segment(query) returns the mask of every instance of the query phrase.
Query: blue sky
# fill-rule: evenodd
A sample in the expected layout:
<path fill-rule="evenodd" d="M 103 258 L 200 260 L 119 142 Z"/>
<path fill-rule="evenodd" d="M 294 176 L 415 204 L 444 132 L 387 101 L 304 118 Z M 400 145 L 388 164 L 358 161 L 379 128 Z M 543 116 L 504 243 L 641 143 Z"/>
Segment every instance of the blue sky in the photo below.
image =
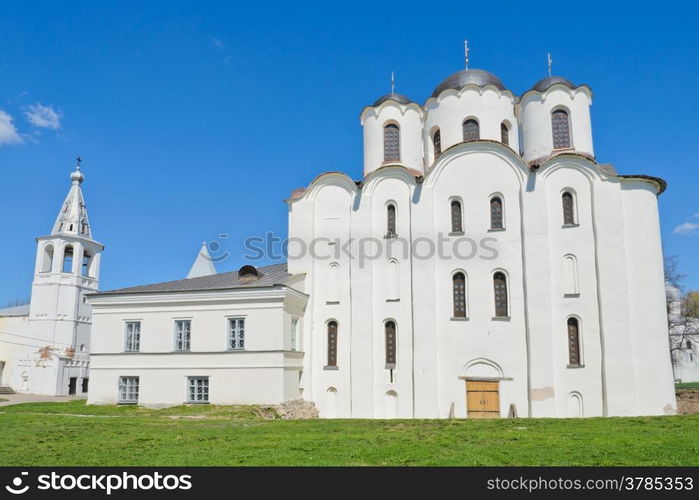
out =
<path fill-rule="evenodd" d="M 82 155 L 86 180 L 83 186 L 95 237 L 106 245 L 102 269 L 102 289 L 185 277 L 202 240 L 213 241 L 223 232 L 222 249 L 233 256 L 219 264 L 219 270 L 236 269 L 242 262 L 242 238 L 270 230 L 286 236 L 286 198 L 293 188 L 304 186 L 321 171 L 340 170 L 360 179 L 362 170 L 360 109 L 390 89 L 390 71 L 397 71 L 397 90 L 423 103 L 440 80 L 462 67 L 462 39 L 470 39 L 471 67 L 492 70 L 518 95 L 546 74 L 546 52 L 553 52 L 554 73 L 591 85 L 594 95 L 592 114 L 596 155 L 600 161 L 613 163 L 621 173 L 654 174 L 667 180 L 670 188 L 660 198 L 663 239 L 668 253 L 677 254 L 689 287 L 699 288 L 699 179 L 696 142 L 699 132 L 695 93 L 699 85 L 699 46 L 695 32 L 696 7 L 666 4 L 661 12 L 630 5 L 575 3 L 550 9 L 541 3 L 466 2 L 273 4 L 268 2 L 189 2 L 124 2 L 14 2 L 4 4 L 0 22 L 0 206 L 3 240 L 0 250 L 0 305 L 29 296 L 35 253 L 35 237 L 48 233 L 67 190 L 75 156 Z"/>

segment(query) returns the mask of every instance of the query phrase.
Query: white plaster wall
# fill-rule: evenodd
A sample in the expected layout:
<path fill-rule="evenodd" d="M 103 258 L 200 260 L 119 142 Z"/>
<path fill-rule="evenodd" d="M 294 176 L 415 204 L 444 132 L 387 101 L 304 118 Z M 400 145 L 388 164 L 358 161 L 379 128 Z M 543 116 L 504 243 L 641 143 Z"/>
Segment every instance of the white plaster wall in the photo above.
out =
<path fill-rule="evenodd" d="M 5 362 L 0 377 L 0 386 L 11 386 L 12 375 L 18 358 L 33 345 L 29 340 L 21 337 L 26 337 L 28 330 L 28 316 L 17 316 L 13 317 L 0 317 L 0 340 L 4 341 L 0 343 L 0 362 Z M 19 345 L 21 344 L 30 344 L 28 345 Z"/>
<path fill-rule="evenodd" d="M 210 376 L 210 403 L 215 404 L 253 404 L 274 403 L 300 398 L 299 375 L 303 368 L 303 351 L 290 351 L 290 319 L 304 317 L 305 296 L 277 286 L 273 289 L 246 290 L 222 292 L 115 297 L 92 296 L 94 314 L 91 376 L 88 403 L 113 404 L 118 396 L 118 377 L 123 376 L 140 376 L 139 403 L 149 405 L 185 403 L 186 376 Z M 245 351 L 228 351 L 228 321 L 230 317 L 245 317 Z M 175 352 L 175 337 L 174 322 L 178 319 L 191 319 L 191 352 Z M 136 353 L 123 352 L 126 321 L 141 321 L 140 351 Z"/>
<path fill-rule="evenodd" d="M 633 361 L 636 380 L 639 388 L 636 392 L 636 413 L 641 414 L 675 414 L 676 405 L 671 363 L 668 348 L 668 325 L 665 301 L 664 276 L 657 198 L 653 187 L 642 181 L 628 181 L 622 185 L 621 194 L 624 206 L 626 255 L 629 269 L 628 277 L 631 339 L 634 351 Z"/>
<path fill-rule="evenodd" d="M 555 110 L 561 108 L 567 110 L 569 114 L 571 138 L 571 148 L 577 152 L 594 156 L 592 140 L 591 121 L 589 108 L 591 104 L 591 92 L 585 87 L 580 87 L 574 90 L 562 85 L 554 85 L 543 93 L 532 91 L 525 94 L 519 104 L 518 109 L 522 138 L 523 157 L 526 162 L 547 157 L 553 152 L 553 141 L 551 119 L 551 113 Z"/>
<path fill-rule="evenodd" d="M 209 376 L 209 403 L 224 405 L 253 404 L 275 404 L 298 398 L 298 375 L 302 365 L 299 353 L 269 352 L 243 352 L 177 354 L 159 355 L 153 354 L 93 355 L 92 359 L 90 387 L 88 404 L 117 404 L 119 378 L 123 376 L 139 376 L 139 403 L 146 406 L 187 404 L 187 378 L 191 376 Z M 287 373 L 291 379 L 287 381 Z"/>
<path fill-rule="evenodd" d="M 592 173 L 580 167 L 579 162 L 557 157 L 539 176 L 543 178 L 541 194 L 546 196 L 545 209 L 549 238 L 539 242 L 548 247 L 549 295 L 551 322 L 548 328 L 533 329 L 533 337 L 542 339 L 541 343 L 532 342 L 532 349 L 537 351 L 544 350 L 544 342 L 550 345 L 549 360 L 539 359 L 531 364 L 537 372 L 544 362 L 552 365 L 550 370 L 554 377 L 555 411 L 557 416 L 569 416 L 569 394 L 576 393 L 583 402 L 584 416 L 599 416 L 603 414 L 600 336 L 595 245 L 596 234 L 594 228 L 592 200 L 593 189 L 601 181 Z M 569 366 L 567 319 L 572 316 L 578 318 L 581 367 Z M 578 295 L 568 293 L 564 263 L 564 256 L 574 256 L 577 266 Z M 563 225 L 562 193 L 567 191 L 573 193 L 576 226 Z M 530 252 L 527 262 L 534 267 L 541 256 L 538 252 Z M 531 296 L 532 304 L 537 304 L 531 311 L 532 316 L 537 316 L 541 305 L 538 297 Z M 536 276 L 532 276 L 532 286 L 537 286 Z"/>
<path fill-rule="evenodd" d="M 328 276 L 327 261 L 305 256 L 290 263 L 290 270 L 307 273 L 312 321 L 305 320 L 304 341 L 313 345 L 314 355 L 305 357 L 304 372 L 322 417 L 466 417 L 465 379 L 482 376 L 480 366 L 491 370 L 488 378 L 500 381 L 501 416 L 507 416 L 511 404 L 520 416 L 557 417 L 655 413 L 655 409 L 637 403 L 637 399 L 656 399 L 662 391 L 639 385 L 629 299 L 631 262 L 627 254 L 626 209 L 619 182 L 582 157 L 557 156 L 534 174 L 509 149 L 489 143 L 468 143 L 446 152 L 420 184 L 401 167 L 387 168 L 369 175 L 360 191 L 342 174 L 328 174 L 317 179 L 301 199 L 291 202 L 289 212 L 290 236 L 304 238 L 369 238 L 385 242 L 386 202 L 394 202 L 397 208 L 397 233 L 414 243 L 420 238 L 432 241 L 450 232 L 449 202 L 455 196 L 463 201 L 465 235 L 479 243 L 483 237 L 496 238 L 497 258 L 480 246 L 474 259 L 452 255 L 422 260 L 416 251 L 399 259 L 400 301 L 387 301 L 386 256 L 362 263 L 339 259 L 340 303 L 327 304 L 323 292 Z M 387 382 L 385 365 L 384 320 L 396 320 L 398 335 L 398 364 L 393 385 Z M 494 319 L 492 272 L 503 269 L 508 275 L 510 319 Z M 452 320 L 451 275 L 456 269 L 466 273 L 468 320 Z M 323 370 L 327 348 L 325 325 L 330 318 L 340 323 L 339 370 Z M 567 317 L 579 317 L 582 367 L 568 367 Z M 496 192 L 504 198 L 505 231 L 489 232 L 489 198 Z M 577 225 L 563 228 L 561 193 L 566 189 L 575 193 Z M 578 294 L 567 295 L 563 258 L 574 254 L 578 268 Z M 664 308 L 664 288 L 655 271 L 643 279 L 656 293 L 641 292 L 657 307 Z M 654 193 L 642 206 L 652 225 L 641 232 L 655 231 L 652 221 L 657 205 Z M 652 183 L 628 184 L 629 192 L 655 192 Z M 656 344 L 657 357 L 647 350 L 645 362 L 663 364 L 664 353 Z M 640 259 L 655 266 L 659 255 L 654 247 Z M 672 375 L 658 373 L 663 387 L 671 387 Z"/>
<path fill-rule="evenodd" d="M 424 172 L 423 151 L 423 112 L 421 107 L 416 104 L 400 104 L 394 101 L 387 101 L 375 108 L 371 107 L 365 108 L 360 119 L 363 126 L 364 148 L 364 172 L 365 176 L 383 165 L 399 163 L 410 169 L 420 172 Z M 399 125 L 400 131 L 400 161 L 384 161 L 384 126 L 390 123 L 395 123 Z"/>
<path fill-rule="evenodd" d="M 424 132 L 425 156 L 428 165 L 432 165 L 435 159 L 432 138 L 435 130 L 439 128 L 441 136 L 441 147 L 443 151 L 456 144 L 463 142 L 463 132 L 462 123 L 469 118 L 474 118 L 479 122 L 480 138 L 499 142 L 501 138 L 501 123 L 506 122 L 509 127 L 509 147 L 519 153 L 519 142 L 518 123 L 514 111 L 514 96 L 508 91 L 501 91 L 491 86 L 484 88 L 469 85 L 459 91 L 453 90 L 442 92 L 439 97 L 429 99 L 425 105 L 426 113 Z"/>

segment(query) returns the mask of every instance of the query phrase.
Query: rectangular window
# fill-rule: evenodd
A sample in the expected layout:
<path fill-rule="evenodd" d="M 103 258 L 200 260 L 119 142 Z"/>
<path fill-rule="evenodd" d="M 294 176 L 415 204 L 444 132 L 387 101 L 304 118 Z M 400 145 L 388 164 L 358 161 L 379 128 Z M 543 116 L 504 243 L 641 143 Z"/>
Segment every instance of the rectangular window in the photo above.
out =
<path fill-rule="evenodd" d="M 119 403 L 137 403 L 139 395 L 139 377 L 120 377 L 119 382 Z"/>
<path fill-rule="evenodd" d="M 228 349 L 233 350 L 243 350 L 245 347 L 245 322 L 244 318 L 229 318 L 228 323 L 228 336 L 229 338 Z"/>
<path fill-rule="evenodd" d="M 299 320 L 298 318 L 292 318 L 291 323 L 291 351 L 298 351 Z"/>
<path fill-rule="evenodd" d="M 138 352 L 140 349 L 140 345 L 141 321 L 133 321 L 131 322 L 126 322 L 125 326 L 126 330 L 125 333 L 125 348 L 124 348 L 126 352 Z"/>
<path fill-rule="evenodd" d="M 81 390 L 82 388 L 82 393 L 87 393 L 88 391 L 89 378 L 83 378 L 82 381 L 82 385 Z"/>
<path fill-rule="evenodd" d="M 191 320 L 175 320 L 175 351 L 190 351 L 191 329 Z"/>
<path fill-rule="evenodd" d="M 209 403 L 209 377 L 188 377 L 188 397 L 187 402 L 192 403 Z"/>

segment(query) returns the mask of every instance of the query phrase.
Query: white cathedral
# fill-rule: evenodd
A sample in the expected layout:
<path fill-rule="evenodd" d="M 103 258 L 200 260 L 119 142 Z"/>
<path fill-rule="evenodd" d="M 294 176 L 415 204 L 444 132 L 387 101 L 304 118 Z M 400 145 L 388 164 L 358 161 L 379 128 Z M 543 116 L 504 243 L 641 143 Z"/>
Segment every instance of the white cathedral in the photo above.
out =
<path fill-rule="evenodd" d="M 315 403 L 322 417 L 361 418 L 563 417 L 674 414 L 676 406 L 669 350 L 657 197 L 666 188 L 663 179 L 641 175 L 622 175 L 594 157 L 590 117 L 591 89 L 559 77 L 547 77 L 517 97 L 494 74 L 481 70 L 461 70 L 441 82 L 423 105 L 393 92 L 361 110 L 364 135 L 364 178 L 357 182 L 341 172 L 325 172 L 288 198 L 289 262 L 217 274 L 204 245 L 187 279 L 97 293 L 101 245 L 92 239 L 80 189 L 83 174 L 74 171 L 71 192 L 50 236 L 39 238 L 32 302 L 23 317 L 0 311 L 0 331 L 7 331 L 10 319 L 41 349 L 19 347 L 1 379 L 19 391 L 64 394 L 88 389 L 88 403 L 160 405 L 197 404 L 273 404 L 299 399 Z"/>

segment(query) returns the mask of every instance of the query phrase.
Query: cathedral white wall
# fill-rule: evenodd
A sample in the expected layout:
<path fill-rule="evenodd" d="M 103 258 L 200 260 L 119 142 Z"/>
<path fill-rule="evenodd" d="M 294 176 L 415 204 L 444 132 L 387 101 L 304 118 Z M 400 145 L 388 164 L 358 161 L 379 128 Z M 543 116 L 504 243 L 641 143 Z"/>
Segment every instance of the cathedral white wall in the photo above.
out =
<path fill-rule="evenodd" d="M 387 101 L 378 107 L 365 108 L 361 117 L 361 122 L 363 126 L 364 148 L 364 176 L 386 164 L 400 164 L 410 169 L 420 172 L 424 171 L 422 138 L 423 134 L 423 113 L 420 107 L 415 104 L 404 105 L 393 101 Z M 384 126 L 392 123 L 398 125 L 400 130 L 400 161 L 384 161 Z"/>
<path fill-rule="evenodd" d="M 590 115 L 591 95 L 587 89 L 583 87 L 573 90 L 561 85 L 556 85 L 543 92 L 528 92 L 522 98 L 518 106 L 518 113 L 521 131 L 523 156 L 525 161 L 532 161 L 548 157 L 554 151 L 551 118 L 551 113 L 559 108 L 568 111 L 571 139 L 571 148 L 577 152 L 594 156 Z"/>
<path fill-rule="evenodd" d="M 676 404 L 667 334 L 668 330 L 663 263 L 657 200 L 653 188 L 643 181 L 628 181 L 621 186 L 621 194 L 624 205 L 626 255 L 629 268 L 628 279 L 631 339 L 634 352 L 633 360 L 636 382 L 640 390 L 636 391 L 636 411 L 640 414 L 675 414 Z"/>
<path fill-rule="evenodd" d="M 480 139 L 501 141 L 501 125 L 504 121 L 508 125 L 509 133 L 509 145 L 514 151 L 519 152 L 519 142 L 518 123 L 514 113 L 514 97 L 508 92 L 502 92 L 492 87 L 480 88 L 470 86 L 458 91 L 450 91 L 444 92 L 437 98 L 429 99 L 425 106 L 426 112 L 424 131 L 425 156 L 428 165 L 432 165 L 435 161 L 432 137 L 437 128 L 440 130 L 442 151 L 456 144 L 463 142 L 463 122 L 471 117 L 479 122 Z"/>
<path fill-rule="evenodd" d="M 657 292 L 644 296 L 657 310 L 664 308 L 664 289 L 656 271 L 659 257 L 655 244 L 646 254 L 629 257 L 624 212 L 628 209 L 620 191 L 621 182 L 603 179 L 592 163 L 579 157 L 558 157 L 537 173 L 530 172 L 510 151 L 488 143 L 463 144 L 442 157 L 420 185 L 400 167 L 384 169 L 369 176 L 359 192 L 346 177 L 336 174 L 320 177 L 300 200 L 290 203 L 289 236 L 311 240 L 325 237 L 358 240 L 369 238 L 386 243 L 386 203 L 396 204 L 398 236 L 414 242 L 421 238 L 434 241 L 450 232 L 449 202 L 456 196 L 463 202 L 465 238 L 495 238 L 498 255 L 494 260 L 482 246 L 473 260 L 454 257 L 422 259 L 412 252 L 403 260 L 399 259 L 399 300 L 387 300 L 395 295 L 387 271 L 389 261 L 384 256 L 363 262 L 337 260 L 342 272 L 332 275 L 327 262 L 307 257 L 290 262 L 290 270 L 307 273 L 312 319 L 305 322 L 305 338 L 315 352 L 305 358 L 304 374 L 312 373 L 304 396 L 317 403 L 322 417 L 463 417 L 467 415 L 465 378 L 499 380 L 501 416 L 507 416 L 512 404 L 519 416 L 554 417 L 657 413 L 657 407 L 636 401 L 658 399 L 671 384 L 672 375 L 657 373 L 663 388 L 640 385 L 629 301 L 648 286 Z M 500 269 L 508 274 L 510 318 L 494 319 L 492 272 Z M 452 319 L 451 274 L 460 269 L 467 275 L 467 320 Z M 384 323 L 387 318 L 397 323 L 398 365 L 391 385 L 385 367 Z M 339 322 L 338 370 L 323 370 L 327 349 L 325 324 L 330 318 Z M 567 319 L 574 315 L 580 322 L 581 366 L 569 366 Z M 489 231 L 489 198 L 496 192 L 504 199 L 505 231 Z M 657 203 L 651 183 L 629 184 L 627 191 L 651 194 L 637 210 L 657 217 Z M 665 335 L 646 331 L 655 347 L 644 354 L 646 363 L 663 364 Z M 574 192 L 576 225 L 563 226 L 562 192 Z M 644 287 L 630 286 L 627 277 L 642 261 L 655 269 L 643 282 Z M 328 304 L 326 288 L 331 282 L 340 300 Z M 572 279 L 566 258 L 573 258 L 578 271 Z M 638 231 L 658 231 L 653 224 Z"/>
<path fill-rule="evenodd" d="M 527 252 L 527 266 L 533 271 L 527 284 L 530 290 L 538 289 L 544 293 L 530 293 L 530 315 L 532 319 L 532 369 L 535 377 L 546 365 L 554 383 L 555 408 L 542 409 L 543 413 L 554 411 L 556 416 L 570 416 L 568 403 L 573 394 L 582 401 L 582 416 L 601 416 L 604 412 L 602 389 L 602 359 L 598 299 L 598 288 L 593 207 L 593 192 L 600 182 L 574 160 L 558 160 L 550 164 L 544 172 L 537 173 L 535 195 L 546 202 L 543 206 L 532 207 L 530 225 L 526 229 L 525 238 L 538 247 Z M 580 366 L 569 366 L 567 320 L 574 316 L 579 321 L 579 336 Z M 575 225 L 564 225 L 562 195 L 565 191 L 573 194 Z M 548 238 L 537 238 L 533 224 L 541 220 L 545 221 Z M 572 258 L 577 272 L 571 273 L 567 267 L 566 258 Z M 544 309 L 549 316 L 538 323 L 534 325 L 534 319 L 544 314 Z M 536 404 L 533 404 L 533 414 L 537 415 Z M 548 281 L 542 280 L 543 276 L 548 276 Z"/>
<path fill-rule="evenodd" d="M 430 236 L 434 240 L 450 231 L 450 200 L 455 197 L 462 201 L 465 236 L 479 245 L 477 253 L 470 258 L 455 256 L 434 259 L 416 270 L 415 282 L 433 281 L 434 297 L 434 313 L 417 309 L 417 314 L 426 318 L 422 322 L 432 333 L 426 336 L 422 330 L 415 338 L 418 352 L 433 342 L 436 353 L 438 399 L 436 408 L 427 393 L 431 388 L 416 392 L 416 409 L 446 419 L 452 410 L 456 417 L 465 417 L 467 412 L 465 378 L 480 377 L 479 367 L 492 365 L 499 367 L 492 375 L 497 380 L 508 379 L 501 383 L 500 405 L 501 415 L 506 416 L 510 405 L 515 404 L 519 415 L 526 414 L 526 383 L 527 369 L 521 235 L 522 218 L 520 200 L 522 169 L 506 157 L 504 153 L 490 145 L 469 144 L 440 161 L 423 185 L 423 194 L 429 190 L 432 198 L 420 200 L 420 214 L 423 219 L 414 221 L 417 227 L 427 218 L 433 219 L 435 230 Z M 467 320 L 453 319 L 452 274 L 463 270 L 467 279 Z M 507 275 L 509 318 L 495 318 L 493 282 L 493 273 L 501 271 Z M 495 193 L 503 199 L 504 230 L 490 230 L 490 199 Z M 483 243 L 497 250 L 497 258 L 482 248 Z M 471 249 L 469 244 L 464 244 L 461 251 L 467 255 Z M 431 315 L 432 326 L 427 327 Z"/>

